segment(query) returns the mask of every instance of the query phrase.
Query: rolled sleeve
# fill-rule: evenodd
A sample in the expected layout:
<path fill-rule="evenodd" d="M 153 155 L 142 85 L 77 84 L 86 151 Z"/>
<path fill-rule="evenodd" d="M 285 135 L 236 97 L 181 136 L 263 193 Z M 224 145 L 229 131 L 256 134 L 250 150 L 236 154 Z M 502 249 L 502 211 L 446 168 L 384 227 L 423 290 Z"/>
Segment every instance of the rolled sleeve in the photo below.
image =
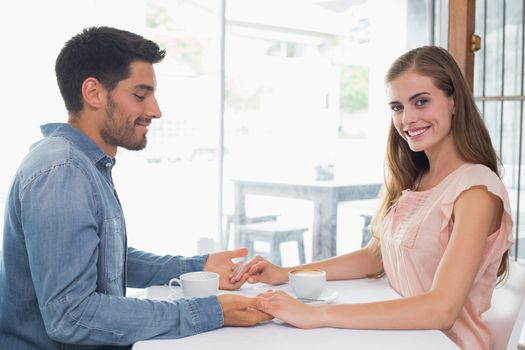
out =
<path fill-rule="evenodd" d="M 149 253 L 131 247 L 128 248 L 127 267 L 127 286 L 134 288 L 145 288 L 154 285 L 158 285 L 167 284 L 171 278 L 178 278 L 182 273 L 197 271 L 202 271 L 208 255 L 201 255 L 192 257 L 172 256 L 171 255 L 161 256 Z"/>
<path fill-rule="evenodd" d="M 186 309 L 191 322 L 191 326 L 196 333 L 199 333 L 218 328 L 224 325 L 223 312 L 217 297 L 215 296 L 210 296 L 204 298 L 182 299 L 180 300 L 186 304 Z"/>
<path fill-rule="evenodd" d="M 48 305 L 41 310 L 48 333 L 51 338 L 60 342 L 87 345 L 103 344 L 112 345 L 127 345 L 144 339 L 168 339 L 179 338 L 193 335 L 221 327 L 224 323 L 221 306 L 216 296 L 202 298 L 182 299 L 175 301 L 160 301 L 132 299 L 121 297 L 113 297 L 101 294 L 94 294 L 82 300 L 77 300 L 68 298 Z"/>

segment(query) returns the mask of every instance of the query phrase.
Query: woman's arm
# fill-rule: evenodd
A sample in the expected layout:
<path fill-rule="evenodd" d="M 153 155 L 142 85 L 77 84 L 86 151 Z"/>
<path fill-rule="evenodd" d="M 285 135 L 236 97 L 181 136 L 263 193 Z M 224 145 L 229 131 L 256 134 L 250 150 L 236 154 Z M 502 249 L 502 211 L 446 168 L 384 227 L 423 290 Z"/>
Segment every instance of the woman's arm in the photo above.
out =
<path fill-rule="evenodd" d="M 324 327 L 378 329 L 447 329 L 452 326 L 465 302 L 479 268 L 483 254 L 487 237 L 498 229 L 501 221 L 503 209 L 501 200 L 487 191 L 484 187 L 474 187 L 460 194 L 455 204 L 453 212 L 454 224 L 450 240 L 436 272 L 432 286 L 428 292 L 417 296 L 388 301 L 361 304 L 339 305 L 326 305 L 319 307 L 303 305 L 281 293 L 270 294 L 266 295 L 267 299 L 260 304 L 262 310 L 296 326 L 305 328 Z"/>
<path fill-rule="evenodd" d="M 353 252 L 315 262 L 294 267 L 294 269 L 301 268 L 318 269 L 326 271 L 327 275 L 327 280 L 343 280 L 363 278 L 379 274 L 382 270 L 382 263 L 380 251 L 377 240 L 373 238 L 366 247 L 365 247 Z"/>
<path fill-rule="evenodd" d="M 377 240 L 372 239 L 366 247 L 351 253 L 307 264 L 300 265 L 292 267 L 280 267 L 273 264 L 260 256 L 256 256 L 246 263 L 242 263 L 235 266 L 230 278 L 231 282 L 235 283 L 240 280 L 247 278 L 249 283 L 255 283 L 260 282 L 272 284 L 280 284 L 288 281 L 288 272 L 293 269 L 320 269 L 326 271 L 328 280 L 337 280 L 363 278 L 372 275 L 378 274 L 382 269 L 382 264 Z"/>

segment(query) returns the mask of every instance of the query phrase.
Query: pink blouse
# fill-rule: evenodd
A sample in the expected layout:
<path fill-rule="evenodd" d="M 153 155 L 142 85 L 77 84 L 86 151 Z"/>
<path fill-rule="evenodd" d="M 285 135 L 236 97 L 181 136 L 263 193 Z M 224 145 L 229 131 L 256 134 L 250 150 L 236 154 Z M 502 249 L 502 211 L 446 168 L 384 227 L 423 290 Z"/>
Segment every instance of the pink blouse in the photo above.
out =
<path fill-rule="evenodd" d="M 453 228 L 452 214 L 454 203 L 461 193 L 473 186 L 482 185 L 503 201 L 504 211 L 499 229 L 488 237 L 481 265 L 459 316 L 453 326 L 445 332 L 449 337 L 463 349 L 492 349 L 492 338 L 491 333 L 481 316 L 491 306 L 491 296 L 497 280 L 497 272 L 503 253 L 513 244 L 511 211 L 507 192 L 504 185 L 497 175 L 484 165 L 466 163 L 451 173 L 439 184 L 431 189 L 424 191 L 405 190 L 397 203 L 387 214 L 382 224 L 381 237 L 381 250 L 385 272 L 391 285 L 401 296 L 408 297 L 424 293 L 431 288 L 436 270 L 447 246 Z"/>

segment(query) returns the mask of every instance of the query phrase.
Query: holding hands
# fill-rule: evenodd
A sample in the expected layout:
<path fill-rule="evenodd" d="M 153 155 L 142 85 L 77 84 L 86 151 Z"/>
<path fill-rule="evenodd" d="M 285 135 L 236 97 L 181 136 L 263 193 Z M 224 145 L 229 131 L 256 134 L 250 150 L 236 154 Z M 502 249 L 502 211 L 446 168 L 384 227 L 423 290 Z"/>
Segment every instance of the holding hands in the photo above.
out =
<path fill-rule="evenodd" d="M 260 256 L 256 256 L 249 261 L 235 264 L 229 276 L 229 282 L 232 284 L 236 284 L 242 281 L 248 281 L 248 283 L 253 284 L 260 282 L 274 285 L 286 283 L 288 280 L 288 273 L 289 269 L 278 266 Z"/>
<path fill-rule="evenodd" d="M 234 290 L 239 289 L 246 280 L 247 276 L 241 276 L 244 278 L 232 279 L 230 277 L 232 272 L 238 265 L 233 262 L 232 259 L 245 257 L 249 251 L 245 248 L 241 248 L 230 251 L 224 251 L 213 253 L 209 255 L 204 267 L 204 271 L 209 271 L 218 273 L 220 275 L 219 286 L 220 289 L 229 290 Z"/>
<path fill-rule="evenodd" d="M 230 294 L 222 294 L 217 297 L 222 308 L 225 326 L 252 326 L 260 322 L 272 319 L 274 317 L 258 310 L 258 305 L 263 299 L 259 297 L 253 298 Z M 246 282 L 247 274 L 236 280 L 230 279 L 231 272 L 237 265 L 231 259 L 246 257 L 248 250 L 245 248 L 235 250 L 213 253 L 209 255 L 204 267 L 204 271 L 209 271 L 219 273 L 219 289 L 232 290 L 238 289 Z"/>
<path fill-rule="evenodd" d="M 259 297 L 253 298 L 230 294 L 223 294 L 218 296 L 219 302 L 223 311 L 224 323 L 225 326 L 253 326 L 260 322 L 261 322 L 273 319 L 273 317 L 267 313 L 258 310 L 259 304 L 264 300 Z"/>
<path fill-rule="evenodd" d="M 299 328 L 314 328 L 319 326 L 319 322 L 321 318 L 322 308 L 304 304 L 283 291 L 277 291 L 269 290 L 257 296 L 257 308 L 261 311 Z M 253 284 L 260 282 L 275 285 L 286 283 L 288 280 L 288 272 L 292 269 L 278 266 L 260 256 L 256 256 L 248 261 L 235 264 L 229 278 L 232 285 L 243 281 Z"/>
<path fill-rule="evenodd" d="M 259 295 L 258 307 L 261 311 L 299 328 L 309 329 L 319 327 L 321 323 L 324 307 L 308 305 L 301 302 L 283 291 L 276 291 L 270 290 Z"/>

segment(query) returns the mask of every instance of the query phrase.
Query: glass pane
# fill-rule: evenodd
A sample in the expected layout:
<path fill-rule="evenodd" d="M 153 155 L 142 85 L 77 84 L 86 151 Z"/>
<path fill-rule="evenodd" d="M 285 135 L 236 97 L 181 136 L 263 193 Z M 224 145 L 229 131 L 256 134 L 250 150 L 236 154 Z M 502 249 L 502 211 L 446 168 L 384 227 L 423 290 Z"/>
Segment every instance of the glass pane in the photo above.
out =
<path fill-rule="evenodd" d="M 519 185 L 516 190 L 518 192 L 519 204 L 519 211 L 517 205 L 515 210 L 518 212 L 517 217 L 518 219 L 515 223 L 516 227 L 514 232 L 518 232 L 518 252 L 517 256 L 519 257 L 521 263 L 525 265 L 525 198 L 525 166 L 524 162 L 525 154 L 525 140 L 522 135 L 521 153 L 521 157 L 520 168 L 521 168 Z M 522 126 L 522 133 L 523 131 L 523 124 Z"/>
<path fill-rule="evenodd" d="M 520 72 L 522 71 L 522 57 L 523 53 L 522 48 L 522 37 L 523 33 L 522 29 L 523 23 L 522 15 L 523 11 L 522 7 L 523 5 L 523 0 L 506 0 L 506 8 L 505 43 L 505 72 L 504 76 L 505 80 L 504 93 L 505 96 L 515 96 L 521 94 L 522 84 L 522 80 Z"/>
<path fill-rule="evenodd" d="M 517 189 L 518 185 L 518 169 L 519 159 L 520 109 L 520 102 L 509 101 L 503 104 L 503 126 L 501 140 L 502 138 L 502 146 L 501 159 L 504 169 L 504 178 L 507 186 L 512 189 Z M 516 209 L 515 204 L 511 208 Z"/>
<path fill-rule="evenodd" d="M 483 117 L 486 125 L 489 131 L 493 145 L 499 157 L 501 158 L 501 140 L 502 142 L 501 126 L 500 122 L 501 118 L 501 102 L 496 102 L 490 101 L 485 103 Z"/>
<path fill-rule="evenodd" d="M 130 243 L 149 251 L 189 255 L 197 253 L 197 241 L 201 238 L 216 238 L 218 217 L 218 185 L 219 95 L 219 2 L 205 2 L 201 4 L 185 0 L 148 0 L 144 20 L 150 38 L 160 43 L 167 51 L 166 59 L 157 67 L 158 99 L 164 115 L 150 130 L 148 147 L 141 153 L 126 152 L 126 160 L 120 163 L 115 174 L 115 181 L 120 184 L 118 188 L 126 205 L 128 224 L 134 229 L 130 231 Z M 138 182 L 145 186 L 137 186 Z"/>
<path fill-rule="evenodd" d="M 521 174 L 522 182 L 519 181 L 519 163 L 520 111 L 520 102 L 505 102 L 503 105 L 503 126 L 501 139 L 502 143 L 501 161 L 503 165 L 503 180 L 508 190 L 511 209 L 513 218 L 514 228 L 513 234 L 517 233 L 516 228 L 520 231 L 518 245 L 519 251 L 518 256 L 523 256 L 525 259 L 525 234 L 523 226 L 525 224 L 523 218 L 519 216 L 518 205 L 518 199 L 520 199 L 520 211 L 523 211 L 523 196 L 518 198 L 523 190 L 523 181 L 525 174 Z M 513 256 L 515 252 L 511 251 Z M 521 248 L 519 243 L 522 243 Z"/>
<path fill-rule="evenodd" d="M 264 1 L 230 0 L 227 7 L 225 145 L 227 152 L 225 156 L 224 209 L 231 214 L 234 210 L 234 180 L 250 179 L 258 183 L 272 182 L 271 187 L 258 190 L 257 196 L 247 196 L 245 205 L 248 217 L 278 213 L 277 222 L 308 230 L 305 235 L 307 261 L 312 257 L 312 241 L 315 217 L 322 216 L 325 210 L 312 203 L 321 198 L 312 199 L 315 186 L 328 187 L 337 184 L 382 183 L 384 151 L 390 114 L 387 107 L 383 77 L 389 64 L 408 48 L 429 43 L 429 2 L 410 8 L 405 1 L 350 1 L 330 2 L 308 1 Z M 338 242 L 350 242 L 339 249 L 352 250 L 361 245 L 361 232 L 365 220 L 361 215 L 374 209 L 374 204 L 346 202 L 328 210 L 340 213 L 330 218 L 338 224 L 335 234 Z M 418 18 L 418 25 L 427 35 L 414 37 L 410 19 Z M 286 192 L 294 185 L 298 192 Z M 282 191 L 274 190 L 282 185 Z"/>
<path fill-rule="evenodd" d="M 156 66 L 158 87 L 157 96 L 164 117 L 152 123 L 146 149 L 140 152 L 130 152 L 119 150 L 113 176 L 125 213 L 130 245 L 156 253 L 172 253 L 188 255 L 196 252 L 198 238 L 202 236 L 215 236 L 217 231 L 218 193 L 218 85 L 218 1 L 198 2 L 180 0 L 106 1 L 87 0 L 82 2 L 58 1 L 47 2 L 33 1 L 3 1 L 0 10 L 0 40 L 3 46 L 0 54 L 1 96 L 13 96 L 1 100 L 4 121 L 9 125 L 9 131 L 0 141 L 3 163 L 0 175 L 0 199 L 4 198 L 16 168 L 26 153 L 30 144 L 40 138 L 39 125 L 51 121 L 65 122 L 68 118 L 54 78 L 54 61 L 64 42 L 87 26 L 108 25 L 136 32 L 159 43 L 168 52 L 165 60 Z"/>
<path fill-rule="evenodd" d="M 434 0 L 434 39 L 433 44 L 443 47 L 448 47 L 448 32 L 449 15 L 448 11 L 449 7 L 449 0 Z"/>
<path fill-rule="evenodd" d="M 503 33 L 502 29 L 503 25 L 503 2 L 495 1 L 488 1 L 486 11 L 487 22 L 486 25 L 486 36 L 485 40 L 486 46 L 486 61 L 491 63 L 486 65 L 485 86 L 485 96 L 491 96 L 500 95 L 502 91 L 502 67 L 503 45 Z"/>
<path fill-rule="evenodd" d="M 484 96 L 485 72 L 485 59 L 486 51 L 485 44 L 486 36 L 485 38 L 486 23 L 483 19 L 485 15 L 485 1 L 476 1 L 476 15 L 475 28 L 475 33 L 482 38 L 482 44 L 480 50 L 474 53 L 475 58 L 474 69 L 474 73 L 473 86 L 474 96 Z"/>
<path fill-rule="evenodd" d="M 407 31 L 411 33 L 408 37 L 408 47 L 416 47 L 430 44 L 428 39 L 432 38 L 432 31 L 435 29 L 432 27 L 433 21 L 431 17 L 433 9 L 432 6 L 435 5 L 432 1 L 424 0 L 426 1 L 416 0 L 407 0 Z"/>

